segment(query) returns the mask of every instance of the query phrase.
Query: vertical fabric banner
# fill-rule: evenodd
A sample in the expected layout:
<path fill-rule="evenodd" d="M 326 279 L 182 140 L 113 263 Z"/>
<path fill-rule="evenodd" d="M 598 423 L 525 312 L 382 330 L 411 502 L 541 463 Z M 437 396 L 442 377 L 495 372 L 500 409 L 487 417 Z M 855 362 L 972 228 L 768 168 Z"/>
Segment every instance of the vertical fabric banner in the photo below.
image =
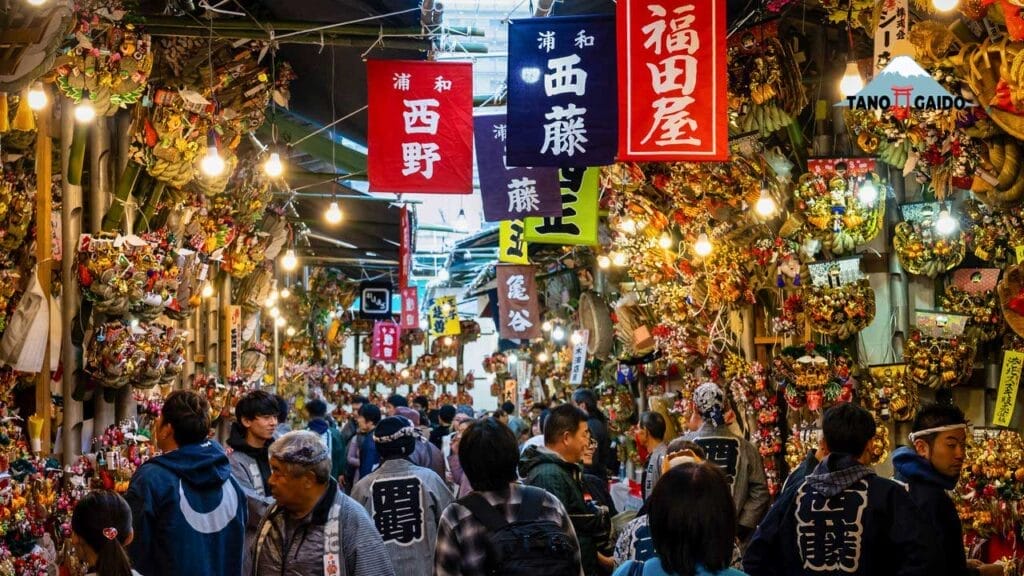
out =
<path fill-rule="evenodd" d="M 542 168 L 508 167 L 505 158 L 505 148 L 507 137 L 507 116 L 503 114 L 478 115 L 474 119 L 474 137 L 484 216 L 486 221 L 493 222 L 530 216 L 561 216 L 561 206 L 557 168 Z"/>
<path fill-rule="evenodd" d="M 563 168 L 560 172 L 560 180 L 563 215 L 558 217 L 531 217 L 525 219 L 525 239 L 530 242 L 570 245 L 597 245 L 599 184 L 599 168 Z"/>
<path fill-rule="evenodd" d="M 505 146 L 509 166 L 601 166 L 614 162 L 618 136 L 615 22 L 613 15 L 591 15 L 511 20 L 509 25 L 508 100 L 508 142 Z"/>
<path fill-rule="evenodd" d="M 461 334 L 461 329 L 455 296 L 446 296 L 435 299 L 429 310 L 429 333 L 433 336 L 456 335 Z"/>
<path fill-rule="evenodd" d="M 878 24 L 874 36 L 874 58 L 872 71 L 876 74 L 882 70 L 894 57 L 902 55 L 914 56 L 913 47 L 908 41 L 909 21 L 910 14 L 907 0 L 882 0 L 880 8 Z"/>
<path fill-rule="evenodd" d="M 391 310 L 392 290 L 392 286 L 390 282 L 362 282 L 360 285 L 360 316 L 365 319 L 384 320 L 390 320 L 392 315 Z"/>
<path fill-rule="evenodd" d="M 401 328 L 404 330 L 413 330 L 419 328 L 418 299 L 418 289 L 415 287 L 403 287 L 401 290 Z"/>
<path fill-rule="evenodd" d="M 399 289 L 403 290 L 408 287 L 408 280 L 412 267 L 411 224 L 407 205 L 403 205 L 400 210 L 399 269 Z"/>
<path fill-rule="evenodd" d="M 619 0 L 617 5 L 619 72 L 620 160 L 659 161 L 724 161 L 728 159 L 727 69 L 726 0 Z"/>
<path fill-rule="evenodd" d="M 398 324 L 390 321 L 379 321 L 374 324 L 371 347 L 371 359 L 386 362 L 398 362 L 400 343 L 400 328 Z"/>
<path fill-rule="evenodd" d="M 578 385 L 582 383 L 587 355 L 589 335 L 589 330 L 581 329 L 573 332 L 572 343 L 573 343 L 572 358 L 569 380 L 569 385 Z"/>
<path fill-rule="evenodd" d="M 528 251 L 528 244 L 525 238 L 525 225 L 523 220 L 512 220 L 510 221 L 502 221 L 499 225 L 499 249 L 498 258 L 499 262 L 517 264 L 529 264 Z"/>
<path fill-rule="evenodd" d="M 468 63 L 444 63 L 424 61 L 372 60 L 367 63 L 369 114 L 368 123 L 368 173 L 370 190 L 375 192 L 468 194 L 472 192 L 472 65 Z"/>
<path fill-rule="evenodd" d="M 509 265 L 497 265 L 497 285 L 499 309 L 499 334 L 501 338 L 526 340 L 541 337 L 541 326 L 540 313 L 535 282 L 535 269 L 531 266 Z"/>
<path fill-rule="evenodd" d="M 998 426 L 1009 426 L 1013 415 L 1024 361 L 1024 352 L 1016 351 L 1005 351 L 1004 356 L 995 409 L 993 413 L 993 423 Z"/>

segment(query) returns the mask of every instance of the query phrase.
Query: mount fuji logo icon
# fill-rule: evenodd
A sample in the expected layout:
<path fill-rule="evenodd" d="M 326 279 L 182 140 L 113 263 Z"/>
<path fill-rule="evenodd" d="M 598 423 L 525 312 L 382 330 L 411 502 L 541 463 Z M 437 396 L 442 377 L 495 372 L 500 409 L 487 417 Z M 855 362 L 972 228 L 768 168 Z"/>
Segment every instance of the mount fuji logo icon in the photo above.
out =
<path fill-rule="evenodd" d="M 845 106 L 856 109 L 880 109 L 885 110 L 890 108 L 939 109 L 965 109 L 971 104 L 961 96 L 954 96 L 946 90 L 926 71 L 909 56 L 896 56 L 859 92 L 834 105 Z"/>

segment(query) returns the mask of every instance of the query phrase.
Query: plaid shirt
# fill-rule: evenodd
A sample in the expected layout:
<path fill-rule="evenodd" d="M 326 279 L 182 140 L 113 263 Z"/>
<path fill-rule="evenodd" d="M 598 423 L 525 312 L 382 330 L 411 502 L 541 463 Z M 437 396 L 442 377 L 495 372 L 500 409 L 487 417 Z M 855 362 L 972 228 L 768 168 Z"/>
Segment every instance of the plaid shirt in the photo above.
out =
<path fill-rule="evenodd" d="M 441 518 L 438 533 L 434 564 L 434 576 L 486 576 L 487 551 L 489 547 L 488 533 L 485 527 L 473 516 L 469 510 L 455 501 L 446 508 Z M 522 501 L 522 493 L 520 485 L 512 484 L 508 495 L 498 492 L 480 492 L 489 503 L 504 510 L 507 521 L 513 522 L 518 514 Z M 550 521 L 560 525 L 566 533 L 576 540 L 576 535 L 569 517 L 561 503 L 548 492 L 541 508 L 541 512 L 535 520 Z M 576 563 L 580 565 L 580 558 L 577 550 Z"/>

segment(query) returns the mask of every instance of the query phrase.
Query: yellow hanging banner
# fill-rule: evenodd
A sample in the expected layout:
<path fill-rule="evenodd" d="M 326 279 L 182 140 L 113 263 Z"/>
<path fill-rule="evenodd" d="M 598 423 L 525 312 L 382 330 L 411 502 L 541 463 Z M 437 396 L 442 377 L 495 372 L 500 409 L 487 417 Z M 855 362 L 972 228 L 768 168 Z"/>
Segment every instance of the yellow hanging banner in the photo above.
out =
<path fill-rule="evenodd" d="M 431 336 L 456 335 L 460 334 L 461 330 L 460 321 L 458 314 L 456 299 L 454 296 L 444 296 L 435 299 L 429 310 L 429 332 Z"/>
<path fill-rule="evenodd" d="M 993 423 L 998 426 L 1009 426 L 1014 412 L 1020 378 L 1024 364 L 1024 352 L 1016 351 L 1005 351 L 1004 356 L 996 403 L 993 418 Z"/>
<path fill-rule="evenodd" d="M 524 233 L 525 229 L 523 220 L 508 220 L 500 222 L 499 229 L 499 251 L 498 256 L 499 262 L 505 263 L 524 264 L 529 264 L 528 251 L 528 244 L 525 238 Z"/>

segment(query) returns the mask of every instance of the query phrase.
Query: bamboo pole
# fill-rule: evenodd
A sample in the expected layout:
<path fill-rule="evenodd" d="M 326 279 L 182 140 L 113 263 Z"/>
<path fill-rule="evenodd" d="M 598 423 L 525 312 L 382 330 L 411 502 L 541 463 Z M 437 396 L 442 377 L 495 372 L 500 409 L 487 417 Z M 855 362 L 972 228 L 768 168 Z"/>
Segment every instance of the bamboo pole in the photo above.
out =
<path fill-rule="evenodd" d="M 37 275 L 45 298 L 44 305 L 49 307 L 51 296 L 52 245 L 51 215 L 52 209 L 52 142 L 51 129 L 53 109 L 52 96 L 48 99 L 48 103 L 38 114 L 37 125 L 38 129 L 35 148 L 37 185 L 36 200 L 36 247 Z M 41 368 L 36 380 L 35 391 L 36 415 L 42 418 L 43 424 L 41 435 L 41 456 L 49 456 L 51 448 L 50 338 L 56 337 L 50 331 L 48 322 L 46 344 L 44 350 Z"/>
<path fill-rule="evenodd" d="M 283 44 L 317 45 L 368 48 L 379 46 L 383 48 L 426 51 L 429 47 L 429 40 L 412 38 L 383 38 L 378 41 L 378 37 L 360 36 L 337 36 L 313 34 L 302 34 L 285 38 L 274 38 L 274 41 Z M 199 38 L 208 38 L 210 33 L 207 27 L 174 27 L 159 26 L 146 28 L 146 33 L 156 37 L 167 37 L 171 36 Z M 257 29 L 252 30 L 224 30 L 215 32 L 220 38 L 243 40 L 271 40 L 270 33 Z M 484 43 L 451 41 L 462 50 L 472 53 L 487 53 L 487 47 Z"/>
<path fill-rule="evenodd" d="M 101 118 L 94 126 L 90 134 L 89 150 L 90 154 L 89 224 L 89 233 L 100 233 L 103 229 L 104 217 L 110 207 L 112 191 L 114 187 L 111 177 L 114 163 L 111 154 L 111 133 L 109 123 Z M 98 436 L 111 425 L 115 424 L 116 406 L 100 390 L 96 390 L 93 403 L 94 408 L 93 425 L 94 435 Z M 120 225 L 120 217 L 118 217 L 114 228 Z"/>
<path fill-rule="evenodd" d="M 220 324 L 219 329 L 219 360 L 223 368 L 223 373 L 230 376 L 231 370 L 231 330 L 232 326 L 231 317 L 231 295 L 232 285 L 231 276 L 225 272 L 222 279 L 218 298 L 220 315 L 219 320 Z"/>
<path fill-rule="evenodd" d="M 80 367 L 81 349 L 75 346 L 72 337 L 73 328 L 80 309 L 80 295 L 74 258 L 82 226 L 82 187 L 70 182 L 69 178 L 62 178 L 62 197 L 61 222 L 63 254 L 61 265 L 62 291 L 62 330 L 63 340 L 61 349 L 63 410 L 62 431 L 62 454 L 64 464 L 71 464 L 80 455 L 83 412 L 83 402 L 74 399 L 74 392 L 78 385 L 78 375 Z M 62 173 L 66 174 L 71 161 L 74 120 L 70 112 L 71 99 L 63 98 L 61 121 L 61 153 Z M 99 176 L 94 173 L 91 177 L 94 183 Z"/>

